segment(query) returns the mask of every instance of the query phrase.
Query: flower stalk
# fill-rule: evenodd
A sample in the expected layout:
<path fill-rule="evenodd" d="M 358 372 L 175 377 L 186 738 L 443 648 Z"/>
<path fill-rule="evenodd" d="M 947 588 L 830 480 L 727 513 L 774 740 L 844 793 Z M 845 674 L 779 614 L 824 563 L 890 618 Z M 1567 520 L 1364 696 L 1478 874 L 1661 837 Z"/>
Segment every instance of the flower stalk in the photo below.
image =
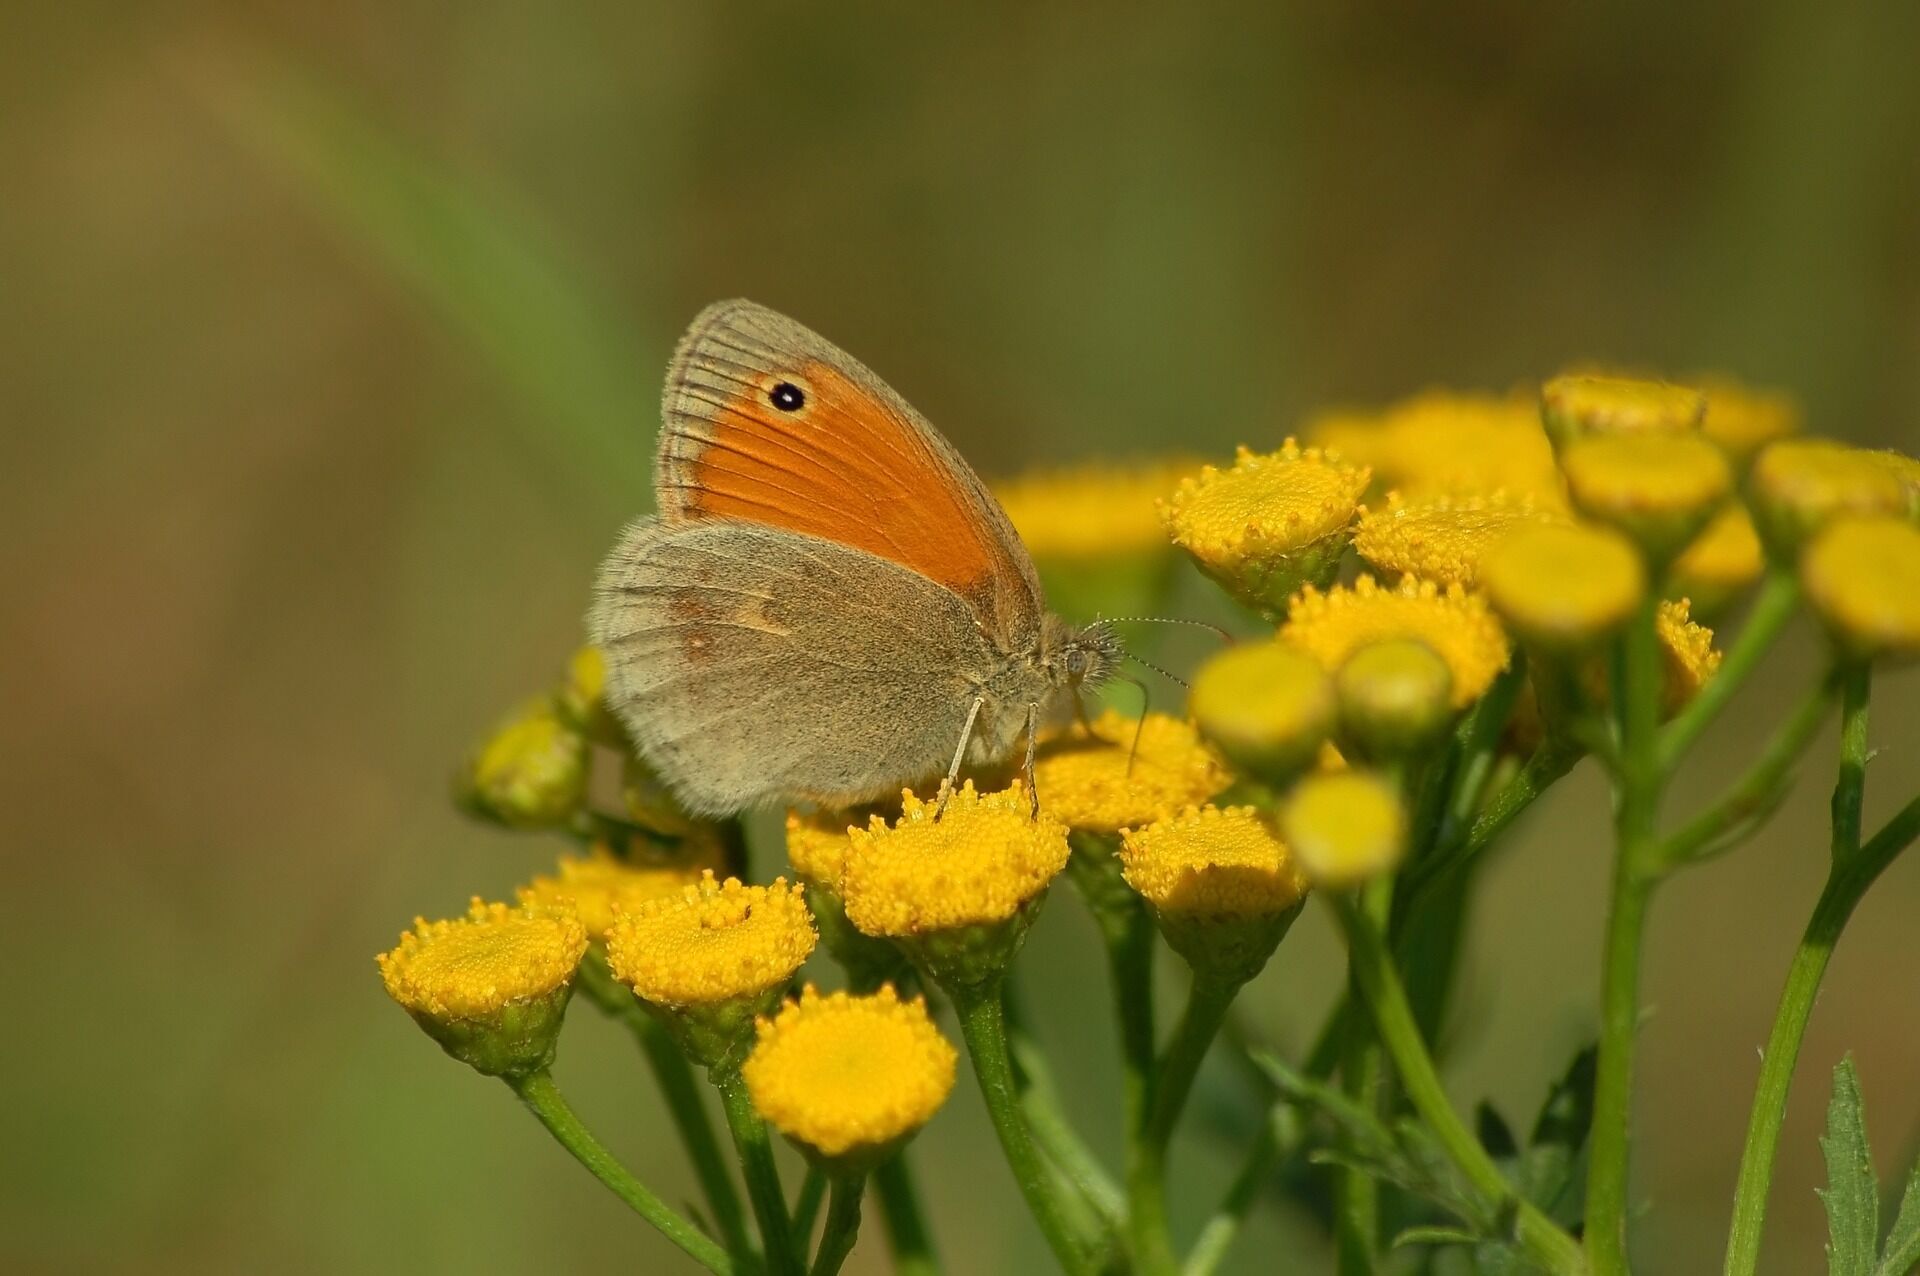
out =
<path fill-rule="evenodd" d="M 861 1223 L 861 1205 L 866 1186 L 866 1176 L 855 1174 L 835 1177 L 832 1181 L 827 1216 L 819 1246 L 809 1271 L 809 1276 L 836 1276 L 855 1243 Z"/>
<path fill-rule="evenodd" d="M 799 1276 L 802 1269 L 795 1249 L 790 1220 L 766 1125 L 755 1108 L 738 1068 L 716 1069 L 711 1077 L 722 1098 L 723 1106 L 761 1237 L 770 1276 Z"/>

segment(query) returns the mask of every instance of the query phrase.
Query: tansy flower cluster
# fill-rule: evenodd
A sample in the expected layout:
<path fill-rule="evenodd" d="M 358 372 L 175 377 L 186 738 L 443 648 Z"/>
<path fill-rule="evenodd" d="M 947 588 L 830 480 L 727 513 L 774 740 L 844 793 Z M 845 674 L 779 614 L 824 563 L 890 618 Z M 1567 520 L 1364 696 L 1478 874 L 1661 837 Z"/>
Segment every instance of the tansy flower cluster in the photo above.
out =
<path fill-rule="evenodd" d="M 1676 381 L 1581 367 L 1505 394 L 1430 390 L 1379 408 L 1318 413 L 1293 436 L 1264 426 L 1229 458 L 1092 463 L 1014 476 L 994 488 L 1063 618 L 1178 617 L 1202 589 L 1234 637 L 1196 661 L 1185 704 L 1123 713 L 1124 696 L 1034 705 L 1038 739 L 961 771 L 853 810 L 794 801 L 783 821 L 696 819 L 642 759 L 607 706 L 605 660 L 588 646 L 472 751 L 454 778 L 459 804 L 488 823 L 566 842 L 523 868 L 513 900 L 417 924 L 376 960 L 386 992 L 450 1055 L 506 1083 L 584 1167 L 704 1269 L 727 1276 L 835 1276 L 857 1240 L 873 1265 L 940 1271 L 918 1184 L 950 1178 L 913 1139 L 945 1107 L 965 1063 L 1031 1221 L 1063 1272 L 1210 1273 L 1260 1190 L 1301 1178 L 1274 1165 L 1327 1166 L 1341 1270 L 1447 1265 L 1446 1247 L 1471 1266 L 1581 1276 L 1626 1273 L 1628 1125 L 1642 939 L 1651 897 L 1669 876 L 1727 852 L 1766 823 L 1824 721 L 1842 718 L 1829 882 L 1807 942 L 1820 962 L 1857 897 L 1920 828 L 1912 803 L 1877 832 L 1862 827 L 1868 690 L 1876 667 L 1920 657 L 1920 461 L 1809 436 L 1792 397 L 1715 375 Z M 1578 766 L 1610 786 L 1614 849 L 1595 1056 L 1570 1066 L 1524 1146 L 1490 1104 L 1471 1122 L 1454 1109 L 1430 1044 L 1444 1038 L 1479 873 L 1523 814 Z M 566 1104 L 550 1071 L 573 991 L 633 1035 L 698 1185 L 697 1221 L 641 1183 Z M 1799 609 L 1817 620 L 1825 669 L 1733 786 L 1665 810 L 1677 769 Z M 1246 1126 L 1245 1163 L 1201 1234 L 1179 1234 L 1199 1178 L 1168 1171 L 1202 1060 L 1231 1054 L 1240 1063 L 1210 1102 L 1225 1133 Z M 1762 1164 L 1818 980 L 1802 961 L 1782 1000 L 1745 1159 Z M 1028 978 L 1035 928 L 1049 957 L 1078 936 L 1105 959 L 1075 970 L 1075 994 L 1111 1003 L 1112 1030 L 1067 1031 Z M 1346 972 L 1327 989 L 1282 950 L 1294 920 L 1313 907 L 1345 943 Z M 1076 1128 L 1118 1070 L 1101 1141 Z M 1762 1212 L 1766 1174 L 1742 1172 L 1744 1218 Z M 1332 1002 L 1322 1024 L 1256 1020 Z M 1132 650 L 1146 669 L 1180 664 L 1145 638 Z M 797 1192 L 781 1184 L 781 1157 L 807 1170 Z M 1109 1140 L 1125 1151 L 1111 1167 L 1092 1148 Z"/>

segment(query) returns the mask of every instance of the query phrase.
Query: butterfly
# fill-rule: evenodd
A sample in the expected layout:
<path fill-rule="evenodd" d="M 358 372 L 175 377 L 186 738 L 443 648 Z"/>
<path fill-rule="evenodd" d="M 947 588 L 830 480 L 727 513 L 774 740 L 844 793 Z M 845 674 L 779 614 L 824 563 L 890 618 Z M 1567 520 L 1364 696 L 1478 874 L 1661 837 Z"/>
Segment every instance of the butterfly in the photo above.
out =
<path fill-rule="evenodd" d="M 599 571 L 588 627 L 607 664 L 607 700 L 643 757 L 691 813 L 716 817 L 758 806 L 809 802 L 838 808 L 878 799 L 943 775 L 949 792 L 964 764 L 1000 764 L 1024 741 L 1028 793 L 1038 732 L 1110 675 L 1122 652 L 1118 637 L 1103 623 L 1075 628 L 1048 611 L 1034 564 L 1006 515 L 977 474 L 928 421 L 861 363 L 799 323 L 752 302 L 733 299 L 702 310 L 680 341 L 667 372 L 655 476 L 656 514 L 629 524 Z"/>

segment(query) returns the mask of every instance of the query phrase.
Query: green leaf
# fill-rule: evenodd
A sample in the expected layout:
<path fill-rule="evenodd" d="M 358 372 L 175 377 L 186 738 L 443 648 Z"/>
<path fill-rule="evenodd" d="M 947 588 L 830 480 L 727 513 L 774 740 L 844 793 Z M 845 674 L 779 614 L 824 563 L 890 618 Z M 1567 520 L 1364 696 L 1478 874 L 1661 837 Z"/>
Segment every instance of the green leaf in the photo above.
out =
<path fill-rule="evenodd" d="M 1475 1110 L 1476 1135 L 1490 1156 L 1504 1168 L 1510 1165 L 1519 1152 L 1517 1142 L 1507 1122 L 1490 1102 L 1482 1101 Z"/>
<path fill-rule="evenodd" d="M 1818 1191 L 1828 1214 L 1830 1237 L 1828 1245 L 1829 1276 L 1873 1276 L 1878 1238 L 1877 1184 L 1866 1137 L 1862 1101 L 1856 1072 L 1849 1055 L 1835 1069 L 1826 1134 L 1820 1139 L 1828 1171 L 1828 1187 Z"/>
<path fill-rule="evenodd" d="M 1435 1245 L 1439 1246 L 1474 1245 L 1479 1239 L 1475 1233 L 1461 1229 L 1442 1226 L 1425 1225 L 1406 1228 L 1396 1235 L 1390 1243 L 1390 1248 L 1396 1249 L 1413 1245 Z"/>
<path fill-rule="evenodd" d="M 1874 1276 L 1908 1276 L 1920 1268 L 1920 1163 L 1916 1163 L 1909 1174 L 1897 1215 Z"/>
<path fill-rule="evenodd" d="M 612 510 L 629 510 L 644 498 L 652 437 L 658 420 L 657 369 L 665 360 L 665 340 L 648 340 L 572 261 L 545 228 L 513 207 L 513 201 L 436 161 L 336 87 L 260 50 L 204 55 L 191 82 L 243 146 L 446 327 L 462 337 L 520 401 L 521 411 L 501 414 L 515 445 L 559 474 L 575 497 L 604 501 Z"/>
<path fill-rule="evenodd" d="M 1520 1158 L 1516 1176 L 1521 1194 L 1565 1227 L 1576 1228 L 1581 1221 L 1585 1148 L 1592 1124 L 1598 1047 L 1590 1046 L 1578 1052 L 1564 1073 L 1550 1090 L 1536 1118 L 1527 1148 Z"/>

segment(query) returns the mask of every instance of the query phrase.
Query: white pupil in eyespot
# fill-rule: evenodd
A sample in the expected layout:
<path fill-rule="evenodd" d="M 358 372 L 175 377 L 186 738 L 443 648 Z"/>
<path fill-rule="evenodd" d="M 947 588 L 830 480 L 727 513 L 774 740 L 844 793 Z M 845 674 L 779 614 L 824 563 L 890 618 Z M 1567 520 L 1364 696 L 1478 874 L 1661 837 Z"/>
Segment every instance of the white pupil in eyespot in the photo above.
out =
<path fill-rule="evenodd" d="M 774 386 L 769 395 L 771 403 L 778 409 L 789 412 L 798 410 L 805 404 L 805 394 L 792 383 L 783 381 Z"/>

